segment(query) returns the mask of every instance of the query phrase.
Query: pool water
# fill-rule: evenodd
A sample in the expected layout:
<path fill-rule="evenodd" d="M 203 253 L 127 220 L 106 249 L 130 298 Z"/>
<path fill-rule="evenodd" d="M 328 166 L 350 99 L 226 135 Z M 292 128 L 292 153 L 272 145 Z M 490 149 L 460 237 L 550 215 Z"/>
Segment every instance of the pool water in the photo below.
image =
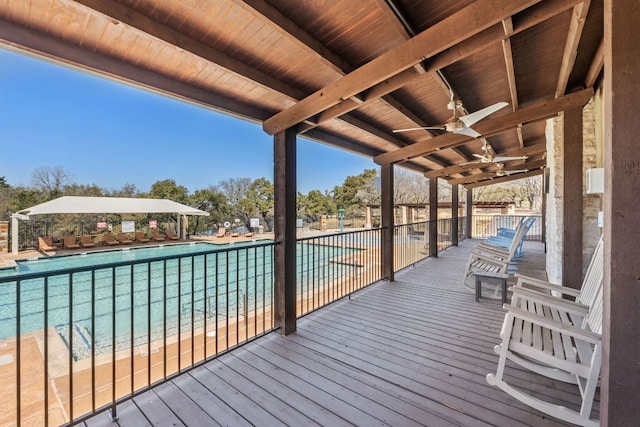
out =
<path fill-rule="evenodd" d="M 206 243 L 170 245 L 55 257 L 19 263 L 18 271 L 0 272 L 0 339 L 17 334 L 16 317 L 19 297 L 20 333 L 54 327 L 68 344 L 69 336 L 73 336 L 74 355 L 78 358 L 88 357 L 93 347 L 96 352 L 110 349 L 115 336 L 116 348 L 120 349 L 176 334 L 178 330 L 185 331 L 219 321 L 221 326 L 227 317 L 239 320 L 245 311 L 259 310 L 271 305 L 273 284 L 273 245 L 236 243 L 230 246 Z M 327 283 L 348 272 L 351 267 L 328 268 L 332 258 L 353 252 L 358 249 L 334 247 L 328 252 L 325 245 L 305 245 L 305 257 L 313 256 L 315 270 L 323 270 L 322 281 Z M 19 287 L 13 276 L 17 278 L 26 273 L 39 275 L 35 278 L 20 280 Z M 306 271 L 299 261 L 298 270 L 301 275 L 316 275 L 318 271 Z M 87 268 L 89 271 L 71 272 L 65 269 Z M 126 265 L 114 266 L 109 263 L 132 262 Z M 166 256 L 176 257 L 162 260 L 152 259 Z"/>

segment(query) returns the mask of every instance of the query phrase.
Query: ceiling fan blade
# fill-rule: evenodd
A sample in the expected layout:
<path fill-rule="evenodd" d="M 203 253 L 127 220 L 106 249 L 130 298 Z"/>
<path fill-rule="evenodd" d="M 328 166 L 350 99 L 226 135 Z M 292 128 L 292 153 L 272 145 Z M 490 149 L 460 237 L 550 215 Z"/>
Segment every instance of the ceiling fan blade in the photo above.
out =
<path fill-rule="evenodd" d="M 506 157 L 496 156 L 498 157 L 494 157 L 493 160 L 495 162 L 504 162 L 518 160 L 525 160 L 529 157 L 527 156 L 520 156 Z"/>
<path fill-rule="evenodd" d="M 411 128 L 397 129 L 391 131 L 394 133 L 398 133 L 411 131 L 422 130 L 447 130 L 442 126 L 428 126 L 426 127 L 417 127 Z"/>
<path fill-rule="evenodd" d="M 499 102 L 467 115 L 458 118 L 467 126 L 470 126 L 506 106 L 509 105 L 507 102 Z"/>
<path fill-rule="evenodd" d="M 471 128 L 467 127 L 463 127 L 463 128 L 457 130 L 453 133 L 460 134 L 461 134 L 475 138 L 477 138 L 481 136 L 482 135 Z"/>
<path fill-rule="evenodd" d="M 475 153 L 473 153 L 473 157 L 479 158 L 480 159 L 484 159 L 485 157 L 485 156 Z"/>
<path fill-rule="evenodd" d="M 530 170 L 526 169 L 522 169 L 524 170 L 512 170 L 504 171 L 505 176 L 506 175 L 509 175 L 521 173 L 527 172 Z"/>

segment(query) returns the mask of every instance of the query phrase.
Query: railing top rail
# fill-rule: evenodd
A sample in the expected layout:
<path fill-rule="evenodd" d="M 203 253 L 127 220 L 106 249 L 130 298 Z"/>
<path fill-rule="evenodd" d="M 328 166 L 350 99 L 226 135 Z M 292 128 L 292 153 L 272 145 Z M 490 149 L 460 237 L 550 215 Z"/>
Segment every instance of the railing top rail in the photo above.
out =
<path fill-rule="evenodd" d="M 312 236 L 304 237 L 296 239 L 299 242 L 324 238 L 335 236 L 343 236 L 353 234 L 364 234 L 379 231 L 385 228 L 380 227 L 378 228 L 374 228 L 359 230 L 354 230 L 350 231 L 324 234 L 319 234 Z"/>
<path fill-rule="evenodd" d="M 222 248 L 217 248 L 183 254 L 177 254 L 154 257 L 137 260 L 131 260 L 114 262 L 97 265 L 79 266 L 68 268 L 52 270 L 44 272 L 25 273 L 4 277 L 0 277 L 0 284 L 46 277 L 66 275 L 76 273 L 89 271 L 100 270 L 158 262 L 170 260 L 188 258 L 207 255 L 264 247 L 274 246 L 279 243 L 272 241 Z M 77 255 L 77 254 L 67 254 L 48 258 L 60 258 Z M 121 248 L 103 252 L 116 252 L 121 250 Z"/>

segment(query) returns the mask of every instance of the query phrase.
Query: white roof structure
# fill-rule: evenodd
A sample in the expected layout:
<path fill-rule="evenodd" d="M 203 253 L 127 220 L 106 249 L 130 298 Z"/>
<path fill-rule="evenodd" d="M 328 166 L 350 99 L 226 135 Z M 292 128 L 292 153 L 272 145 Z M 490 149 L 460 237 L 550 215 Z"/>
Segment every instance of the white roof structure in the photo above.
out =
<path fill-rule="evenodd" d="M 131 214 L 142 213 L 167 213 L 183 215 L 195 215 L 208 216 L 209 213 L 189 206 L 165 199 L 133 198 L 111 197 L 96 197 L 65 196 L 19 211 L 18 213 L 30 217 L 36 215 L 53 214 L 112 213 L 116 213 L 120 214 L 125 213 Z"/>

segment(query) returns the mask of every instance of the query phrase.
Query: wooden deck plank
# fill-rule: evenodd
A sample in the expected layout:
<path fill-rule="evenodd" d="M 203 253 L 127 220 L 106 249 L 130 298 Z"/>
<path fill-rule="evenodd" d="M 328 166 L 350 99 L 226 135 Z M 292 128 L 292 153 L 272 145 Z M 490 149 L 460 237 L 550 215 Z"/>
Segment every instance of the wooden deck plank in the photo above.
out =
<path fill-rule="evenodd" d="M 148 421 L 153 425 L 169 425 L 173 427 L 185 426 L 182 422 L 156 393 L 154 389 L 148 391 L 135 397 L 133 401 L 143 414 Z"/>
<path fill-rule="evenodd" d="M 483 299 L 476 304 L 474 296 L 462 283 L 468 252 L 476 243 L 465 241 L 460 246 L 443 251 L 438 258 L 425 260 L 396 274 L 394 283 L 380 282 L 336 303 L 314 312 L 299 320 L 297 332 L 286 337 L 269 334 L 172 380 L 170 384 L 145 393 L 129 403 L 145 421 L 193 425 L 205 418 L 222 425 L 368 425 L 556 426 L 565 424 L 529 408 L 485 382 L 486 374 L 495 371 L 498 358 L 492 348 L 500 342 L 499 333 L 504 315 L 499 300 Z M 554 397 L 561 404 L 574 405 L 580 400 L 577 387 L 541 378 L 515 366 L 508 366 L 505 374 L 515 383 L 536 393 Z M 544 278 L 542 244 L 525 242 L 525 256 L 517 264 L 519 272 Z M 122 403 L 119 413 L 122 425 L 126 412 Z"/>

